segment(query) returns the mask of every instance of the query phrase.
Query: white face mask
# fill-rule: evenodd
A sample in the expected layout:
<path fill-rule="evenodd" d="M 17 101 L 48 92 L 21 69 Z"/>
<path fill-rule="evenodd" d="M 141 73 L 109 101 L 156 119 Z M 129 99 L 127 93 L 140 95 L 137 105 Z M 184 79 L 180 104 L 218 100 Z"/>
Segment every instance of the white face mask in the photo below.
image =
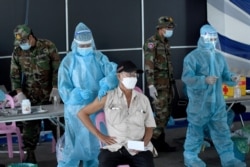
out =
<path fill-rule="evenodd" d="M 124 86 L 128 89 L 134 89 L 137 82 L 137 78 L 135 77 L 125 77 L 127 78 L 123 78 L 122 82 Z"/>
<path fill-rule="evenodd" d="M 28 50 L 32 47 L 31 46 L 28 42 L 18 45 L 20 46 L 22 50 Z"/>
<path fill-rule="evenodd" d="M 166 30 L 164 34 L 165 39 L 166 38 L 170 38 L 173 34 L 173 30 Z"/>

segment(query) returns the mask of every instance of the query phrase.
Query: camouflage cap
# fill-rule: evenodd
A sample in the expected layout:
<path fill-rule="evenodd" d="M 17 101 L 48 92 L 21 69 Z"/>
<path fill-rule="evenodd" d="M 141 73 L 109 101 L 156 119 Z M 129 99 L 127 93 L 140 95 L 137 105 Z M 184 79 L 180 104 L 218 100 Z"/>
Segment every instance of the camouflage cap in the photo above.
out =
<path fill-rule="evenodd" d="M 157 30 L 159 28 L 167 28 L 165 27 L 170 28 L 174 28 L 175 26 L 175 24 L 172 18 L 172 17 L 165 16 L 161 16 L 158 20 L 158 25 L 156 26 Z"/>
<path fill-rule="evenodd" d="M 14 41 L 14 45 L 19 45 L 22 40 L 27 39 L 27 38 L 30 34 L 31 33 L 31 29 L 26 25 L 18 25 L 14 30 L 14 35 L 15 39 Z"/>

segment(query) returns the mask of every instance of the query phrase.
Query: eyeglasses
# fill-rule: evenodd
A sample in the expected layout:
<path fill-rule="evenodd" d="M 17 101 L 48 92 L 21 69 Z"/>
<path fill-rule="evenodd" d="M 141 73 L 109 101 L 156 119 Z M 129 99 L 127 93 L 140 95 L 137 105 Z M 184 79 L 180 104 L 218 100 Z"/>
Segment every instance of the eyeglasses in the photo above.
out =
<path fill-rule="evenodd" d="M 139 74 L 135 72 L 121 72 L 123 76 L 128 77 L 134 77 L 138 78 L 139 76 Z"/>

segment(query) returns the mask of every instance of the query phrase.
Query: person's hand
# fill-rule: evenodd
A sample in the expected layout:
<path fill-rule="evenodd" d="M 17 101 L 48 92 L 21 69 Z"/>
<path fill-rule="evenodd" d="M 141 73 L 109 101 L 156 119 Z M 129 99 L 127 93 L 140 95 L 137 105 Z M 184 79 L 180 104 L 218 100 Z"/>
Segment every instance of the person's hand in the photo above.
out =
<path fill-rule="evenodd" d="M 80 92 L 81 97 L 85 100 L 89 99 L 91 97 L 92 91 L 87 89 L 83 90 Z"/>
<path fill-rule="evenodd" d="M 214 76 L 209 76 L 205 78 L 205 82 L 210 85 L 212 85 L 217 81 L 218 77 Z"/>
<path fill-rule="evenodd" d="M 59 92 L 57 88 L 52 88 L 52 92 L 51 90 L 49 101 L 55 100 L 54 101 L 54 102 L 59 103 L 60 103 L 61 98 L 60 97 Z"/>
<path fill-rule="evenodd" d="M 24 96 L 23 92 L 20 92 L 15 96 L 14 97 L 15 106 L 21 105 L 22 101 L 22 100 L 27 99 L 25 95 Z"/>
<path fill-rule="evenodd" d="M 106 144 L 107 145 L 111 145 L 117 143 L 116 140 L 115 142 L 116 137 L 107 136 L 102 134 L 101 133 L 98 137 L 101 142 Z"/>
<path fill-rule="evenodd" d="M 155 100 L 157 100 L 158 93 L 155 87 L 153 86 L 155 85 L 150 85 L 149 88 L 149 93 L 151 97 Z"/>
<path fill-rule="evenodd" d="M 240 81 L 240 77 L 242 76 L 239 75 L 235 75 L 231 77 L 231 80 L 237 83 Z"/>
<path fill-rule="evenodd" d="M 109 90 L 108 86 L 105 85 L 101 87 L 98 93 L 98 100 L 100 101 L 102 97 L 106 95 L 107 91 Z"/>

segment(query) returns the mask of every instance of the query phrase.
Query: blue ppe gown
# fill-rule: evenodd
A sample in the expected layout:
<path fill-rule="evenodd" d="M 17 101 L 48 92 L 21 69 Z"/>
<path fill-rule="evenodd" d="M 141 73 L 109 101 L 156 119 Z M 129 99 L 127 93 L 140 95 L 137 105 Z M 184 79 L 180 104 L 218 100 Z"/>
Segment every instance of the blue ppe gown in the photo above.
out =
<path fill-rule="evenodd" d="M 5 99 L 5 94 L 1 89 L 0 91 L 0 102 L 3 102 Z"/>
<path fill-rule="evenodd" d="M 245 167 L 246 164 L 235 158 L 233 148 L 230 131 L 227 121 L 226 104 L 222 92 L 222 83 L 225 83 L 233 87 L 236 83 L 231 79 L 235 74 L 231 73 L 223 55 L 214 49 L 214 47 L 206 43 L 200 38 L 198 42 L 198 47 L 187 55 L 184 59 L 183 66 L 182 81 L 185 83 L 189 100 L 187 111 L 187 118 L 189 123 L 188 125 L 184 147 L 184 162 L 186 167 L 204 167 L 207 165 L 198 157 L 204 140 L 204 128 L 208 128 L 211 138 L 220 157 L 221 163 L 223 167 Z M 212 85 L 207 84 L 205 80 L 206 76 L 214 76 L 218 77 L 217 81 Z"/>
<path fill-rule="evenodd" d="M 100 147 L 98 139 L 85 127 L 77 116 L 79 110 L 93 101 L 98 96 L 98 91 L 103 88 L 110 90 L 118 86 L 118 82 L 116 72 L 117 65 L 109 61 L 107 57 L 95 49 L 94 40 L 92 40 L 93 53 L 85 55 L 80 55 L 77 50 L 78 44 L 73 41 L 71 47 L 72 51 L 67 54 L 60 64 L 58 75 L 58 87 L 60 95 L 64 103 L 65 132 L 65 142 L 62 155 L 64 159 L 58 162 L 58 167 L 78 167 L 80 160 L 82 160 L 84 167 L 98 167 L 98 161 L 97 156 L 98 156 Z M 90 30 L 87 26 L 82 23 L 79 23 L 76 28 L 75 32 L 78 32 L 82 30 Z M 90 120 L 94 121 L 96 114 L 90 116 Z"/>

